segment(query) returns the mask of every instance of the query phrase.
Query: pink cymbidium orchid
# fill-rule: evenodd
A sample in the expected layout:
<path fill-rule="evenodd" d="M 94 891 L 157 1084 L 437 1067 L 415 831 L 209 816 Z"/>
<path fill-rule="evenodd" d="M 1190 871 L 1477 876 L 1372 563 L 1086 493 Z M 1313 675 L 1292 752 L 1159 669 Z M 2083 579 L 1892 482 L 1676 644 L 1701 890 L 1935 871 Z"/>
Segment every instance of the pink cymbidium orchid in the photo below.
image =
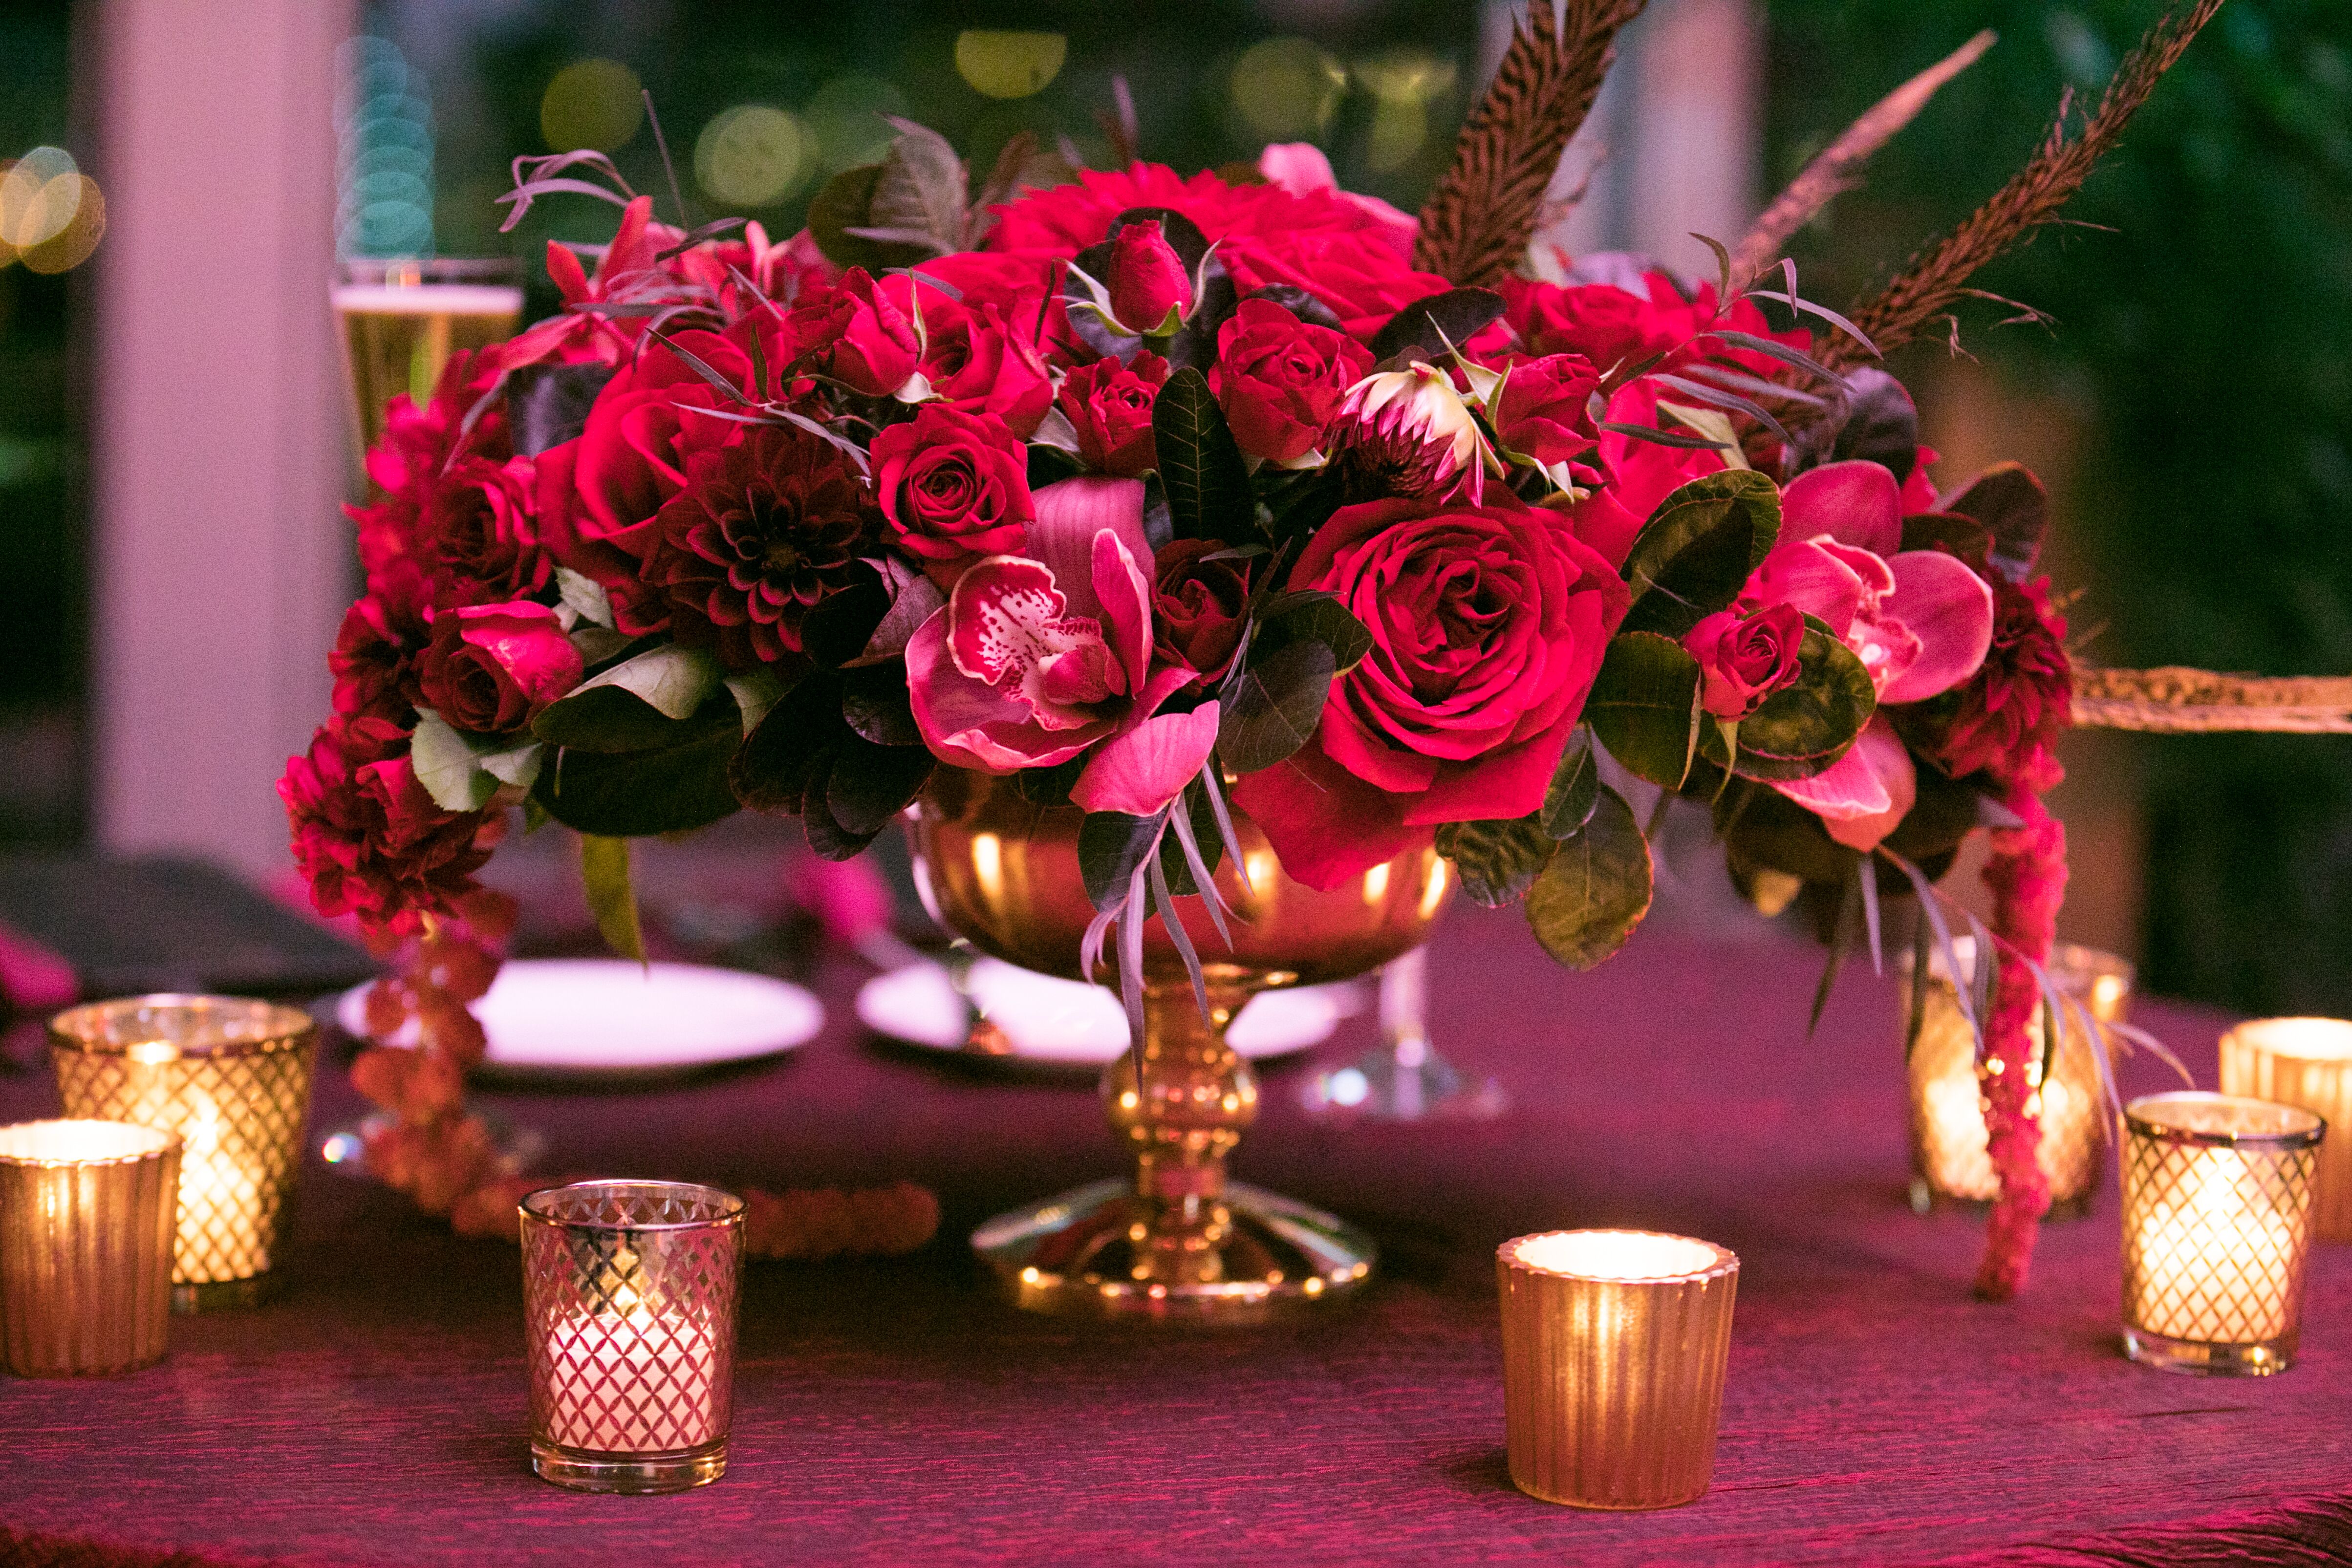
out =
<path fill-rule="evenodd" d="M 1964 561 L 1938 550 L 1903 550 L 1900 490 L 1891 471 L 1875 463 L 1848 460 L 1812 469 L 1790 483 L 1783 491 L 1780 539 L 1748 580 L 1738 601 L 1744 609 L 1785 602 L 1820 620 L 1855 653 L 1871 677 L 1880 706 L 1926 700 L 1969 679 L 1983 662 L 1992 636 L 1993 604 L 1990 588 Z M 1851 748 L 1823 773 L 1771 787 L 1822 818 L 1832 840 L 1866 853 L 1875 849 L 1916 801 L 1916 775 L 1907 749 L 1883 711 L 1875 715 Z"/>
<path fill-rule="evenodd" d="M 1142 526 L 1143 486 L 1133 479 L 1078 477 L 1039 490 L 1024 554 L 984 557 L 961 574 L 947 603 L 916 632 L 906 653 L 913 714 L 930 750 L 949 764 L 998 775 L 1058 764 L 1095 748 L 1070 792 L 1084 809 L 1149 816 L 1171 801 L 1205 764 L 1217 735 L 1218 705 L 1213 701 L 1184 713 L 1160 714 L 1160 708 L 1195 679 L 1189 665 L 1154 661 L 1152 558 Z"/>

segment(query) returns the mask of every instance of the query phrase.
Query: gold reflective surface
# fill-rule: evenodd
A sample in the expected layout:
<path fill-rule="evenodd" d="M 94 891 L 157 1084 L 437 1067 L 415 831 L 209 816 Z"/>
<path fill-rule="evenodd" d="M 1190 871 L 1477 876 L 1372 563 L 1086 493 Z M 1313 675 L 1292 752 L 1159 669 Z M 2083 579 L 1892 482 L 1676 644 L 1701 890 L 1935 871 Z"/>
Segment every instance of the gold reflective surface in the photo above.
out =
<path fill-rule="evenodd" d="M 2220 1043 L 2220 1082 L 2222 1092 L 2301 1107 L 2324 1117 L 2330 1130 L 2319 1145 L 2313 1198 L 2313 1222 L 2317 1239 L 2326 1242 L 2352 1241 L 2352 1022 L 2315 1017 L 2256 1020 L 2240 1025 L 2224 1035 Z"/>
<path fill-rule="evenodd" d="M 0 1127 L 0 1363 L 19 1377 L 112 1375 L 151 1364 L 165 1354 L 171 1299 L 174 1205 L 181 1154 L 178 1139 L 159 1129 L 89 1120 L 60 1120 Z"/>
<path fill-rule="evenodd" d="M 1444 862 L 1429 848 L 1412 851 L 1331 890 L 1312 890 L 1286 876 L 1262 832 L 1236 810 L 1241 865 L 1226 856 L 1214 874 L 1232 911 L 1228 948 L 1196 896 L 1176 901 L 1207 977 L 1210 1014 L 1202 1018 L 1177 949 L 1156 917 L 1144 928 L 1145 1032 L 1140 1067 L 1131 1051 L 1105 1071 L 1107 1113 L 1135 1155 L 1133 1181 L 1098 1183 L 994 1219 L 974 1233 L 974 1244 L 1016 1303 L 1043 1312 L 1242 1322 L 1344 1296 L 1369 1277 L 1376 1252 L 1369 1238 L 1325 1212 L 1226 1179 L 1225 1160 L 1257 1112 L 1256 1080 L 1225 1040 L 1226 1026 L 1254 993 L 1271 987 L 1332 982 L 1372 969 L 1420 944 L 1449 894 Z M 1080 946 L 1094 913 L 1079 871 L 1076 842 L 1082 812 L 1030 804 L 1013 782 L 943 768 L 911 818 L 917 883 L 935 919 L 986 953 L 1035 971 L 1080 979 Z M 1115 958 L 1107 955 L 1099 977 L 1115 984 Z"/>

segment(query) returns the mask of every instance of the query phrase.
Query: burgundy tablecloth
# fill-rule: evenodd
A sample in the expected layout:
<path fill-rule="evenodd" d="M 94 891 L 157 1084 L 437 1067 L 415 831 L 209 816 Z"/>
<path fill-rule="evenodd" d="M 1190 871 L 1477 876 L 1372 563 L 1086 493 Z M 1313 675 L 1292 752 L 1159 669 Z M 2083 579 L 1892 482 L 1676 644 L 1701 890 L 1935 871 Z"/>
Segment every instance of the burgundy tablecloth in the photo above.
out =
<path fill-rule="evenodd" d="M 2028 1296 L 2000 1307 L 1969 1298 L 1979 1221 L 1908 1213 L 1892 987 L 1853 970 L 1812 1040 L 1802 1029 L 1819 958 L 1768 931 L 1737 946 L 1654 929 L 1595 975 L 1558 973 L 1510 918 L 1467 910 L 1450 919 L 1438 943 L 1433 988 L 1442 1049 L 1508 1083 L 1513 1111 L 1484 1125 L 1330 1125 L 1294 1108 L 1297 1071 L 1267 1073 L 1264 1116 L 1236 1162 L 1244 1176 L 1339 1210 L 1371 1228 L 1385 1249 L 1381 1279 L 1361 1304 L 1311 1323 L 1214 1335 L 1124 1330 L 1022 1317 L 990 1298 L 960 1239 L 990 1212 L 1114 1169 L 1117 1152 L 1090 1089 L 999 1081 L 874 1048 L 847 1014 L 854 968 L 820 977 L 835 1019 L 817 1041 L 774 1066 L 650 1092 L 496 1097 L 508 1113 L 552 1134 L 554 1166 L 774 1185 L 922 1179 L 942 1194 L 950 1224 L 927 1252 L 894 1262 L 753 1265 L 747 1286 L 731 1470 L 711 1489 L 656 1500 L 576 1497 L 529 1475 L 517 1252 L 451 1238 L 381 1191 L 312 1167 L 283 1302 L 177 1322 L 166 1364 L 117 1382 L 0 1382 L 0 1559 L 38 1563 L 637 1563 L 1263 1560 L 1641 1563 L 2352 1563 L 2352 1249 L 2318 1256 L 2300 1364 L 2267 1381 L 2186 1380 L 2131 1365 L 2116 1351 L 2117 1248 L 2112 1188 L 2092 1219 L 2047 1228 Z M 1717 1239 L 1744 1261 L 1716 1483 L 1703 1501 L 1663 1515 L 1583 1514 L 1523 1499 L 1505 1475 L 1492 1251 L 1514 1233 L 1586 1223 L 1650 1226 Z M 2217 1015 L 2148 1005 L 2141 1014 L 2210 1080 Z M 0 1120 L 54 1112 L 45 1076 L 0 1077 Z M 315 1113 L 330 1125 L 355 1109 L 340 1071 L 327 1072 Z M 1367 1043 L 1360 1023 L 1323 1054 L 1333 1061 Z"/>

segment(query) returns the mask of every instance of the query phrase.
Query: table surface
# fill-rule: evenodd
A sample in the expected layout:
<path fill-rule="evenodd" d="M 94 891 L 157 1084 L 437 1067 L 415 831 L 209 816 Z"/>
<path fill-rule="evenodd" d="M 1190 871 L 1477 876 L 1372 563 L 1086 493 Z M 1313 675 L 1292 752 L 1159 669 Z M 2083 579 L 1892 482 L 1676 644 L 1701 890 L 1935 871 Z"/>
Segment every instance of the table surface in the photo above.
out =
<path fill-rule="evenodd" d="M 2111 1179 L 2091 1218 L 2046 1228 L 2027 1295 L 2002 1306 L 1969 1298 L 1981 1219 L 1909 1213 L 1894 987 L 1853 965 L 1811 1040 L 1803 1028 L 1820 956 L 1766 928 L 1741 941 L 1654 928 L 1592 975 L 1558 972 L 1511 915 L 1458 910 L 1434 944 L 1433 1014 L 1440 1050 L 1508 1087 L 1511 1110 L 1485 1124 L 1331 1124 L 1297 1106 L 1307 1067 L 1271 1070 L 1238 1172 L 1367 1225 L 1384 1249 L 1376 1288 L 1317 1322 L 1235 1332 L 1172 1332 L 1036 1320 L 997 1304 L 961 1241 L 989 1214 L 1118 1168 L 1091 1087 L 1005 1079 L 877 1046 L 847 1007 L 863 970 L 843 961 L 815 977 L 833 1015 L 821 1038 L 786 1060 L 730 1075 L 628 1093 L 486 1093 L 485 1101 L 551 1136 L 551 1167 L 781 1186 L 925 1181 L 948 1215 L 939 1240 L 902 1260 L 753 1264 L 746 1282 L 730 1469 L 719 1484 L 682 1497 L 574 1496 L 529 1474 L 519 1260 L 512 1246 L 457 1239 L 383 1191 L 311 1164 L 278 1304 L 176 1321 L 167 1362 L 119 1381 L 0 1383 L 0 1561 L 157 1561 L 156 1553 L 308 1563 L 1260 1559 L 1680 1563 L 2123 1561 L 2021 1547 L 2182 1521 L 2256 1536 L 2287 1520 L 2341 1533 L 2352 1452 L 2351 1249 L 2315 1258 L 2300 1363 L 2269 1380 L 2197 1381 L 2136 1367 L 2118 1354 L 2116 1203 Z M 1514 1491 L 1505 1472 L 1493 1249 L 1514 1234 L 1585 1224 L 1649 1227 L 1708 1238 L 1735 1249 L 1743 1266 L 1714 1489 L 1702 1501 L 1664 1514 L 1601 1515 L 1542 1505 Z M 2210 1083 L 2220 1014 L 2145 1003 L 2138 1013 Z M 55 1113 L 47 1074 L 0 1075 L 0 1121 Z M 341 1067 L 323 1064 L 312 1136 L 357 1112 Z M 1370 1042 L 1360 1019 L 1313 1059 L 1338 1063 Z M 2126 1086 L 2159 1087 L 2162 1071 L 2136 1062 Z"/>

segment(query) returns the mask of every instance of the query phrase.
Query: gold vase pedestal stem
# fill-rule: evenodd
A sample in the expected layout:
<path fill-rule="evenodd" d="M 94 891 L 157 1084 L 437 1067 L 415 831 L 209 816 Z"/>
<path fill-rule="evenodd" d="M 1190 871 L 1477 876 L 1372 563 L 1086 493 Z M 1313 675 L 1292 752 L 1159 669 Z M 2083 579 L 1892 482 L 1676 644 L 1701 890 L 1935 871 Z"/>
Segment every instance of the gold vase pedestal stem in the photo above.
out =
<path fill-rule="evenodd" d="M 1424 846 L 1331 890 L 1312 890 L 1286 876 L 1263 834 L 1236 812 L 1243 865 L 1221 862 L 1215 877 L 1230 908 L 1228 948 L 1196 896 L 1176 901 L 1206 976 L 1209 1010 L 1203 1017 L 1177 949 L 1156 917 L 1145 928 L 1144 1040 L 1105 1071 L 1107 1116 L 1134 1156 L 1133 1178 L 1099 1181 L 992 1219 L 973 1233 L 973 1245 L 1013 1302 L 1043 1312 L 1237 1323 L 1255 1322 L 1344 1298 L 1370 1278 L 1378 1251 L 1370 1237 L 1329 1213 L 1228 1178 L 1225 1162 L 1257 1113 L 1255 1076 L 1226 1042 L 1225 1029 L 1251 996 L 1270 987 L 1331 982 L 1367 971 L 1421 943 L 1449 893 L 1444 862 Z M 1032 805 L 1011 781 L 944 769 L 911 817 L 918 884 L 933 916 L 987 953 L 1033 970 L 1083 978 L 1078 955 L 1092 911 L 1077 865 L 1078 810 Z"/>

